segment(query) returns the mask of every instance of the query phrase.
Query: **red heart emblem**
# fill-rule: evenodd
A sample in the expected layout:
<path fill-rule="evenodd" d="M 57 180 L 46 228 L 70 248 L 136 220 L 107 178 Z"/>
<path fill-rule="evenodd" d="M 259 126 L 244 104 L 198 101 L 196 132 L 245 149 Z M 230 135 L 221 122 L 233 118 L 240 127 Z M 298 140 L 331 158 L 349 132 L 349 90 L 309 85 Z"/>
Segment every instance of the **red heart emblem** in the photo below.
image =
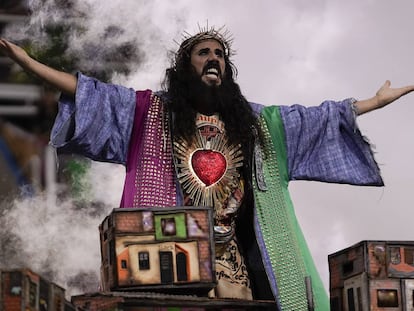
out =
<path fill-rule="evenodd" d="M 221 153 L 210 150 L 198 150 L 193 153 L 191 160 L 191 164 L 194 171 L 198 178 L 207 186 L 209 186 L 219 181 L 226 171 L 227 164 L 225 157 Z"/>

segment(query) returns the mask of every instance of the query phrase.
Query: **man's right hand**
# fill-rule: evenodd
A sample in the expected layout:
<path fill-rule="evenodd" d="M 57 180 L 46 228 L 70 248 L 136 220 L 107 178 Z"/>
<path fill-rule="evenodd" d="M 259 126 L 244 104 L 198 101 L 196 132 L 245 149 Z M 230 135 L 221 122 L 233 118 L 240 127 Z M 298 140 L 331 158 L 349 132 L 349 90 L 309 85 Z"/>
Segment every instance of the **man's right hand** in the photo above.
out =
<path fill-rule="evenodd" d="M 75 94 L 76 90 L 77 83 L 77 79 L 75 76 L 68 73 L 56 70 L 41 63 L 32 58 L 20 47 L 16 45 L 5 39 L 0 39 L 0 52 L 13 60 L 23 68 L 27 72 L 35 75 L 42 80 L 52 85 L 62 92 L 72 96 Z"/>
<path fill-rule="evenodd" d="M 3 38 L 0 38 L 0 49 L 1 53 L 8 57 L 12 59 L 16 62 L 20 64 L 20 62 L 24 61 L 25 58 L 29 57 L 27 53 L 20 47 Z"/>

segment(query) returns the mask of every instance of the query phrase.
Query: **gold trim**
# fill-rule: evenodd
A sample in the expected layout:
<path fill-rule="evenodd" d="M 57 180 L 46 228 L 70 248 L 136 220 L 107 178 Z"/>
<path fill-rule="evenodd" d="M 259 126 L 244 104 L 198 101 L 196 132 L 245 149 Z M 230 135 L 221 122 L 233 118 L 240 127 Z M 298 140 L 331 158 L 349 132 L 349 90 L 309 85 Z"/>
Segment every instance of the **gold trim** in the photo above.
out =
<path fill-rule="evenodd" d="M 180 138 L 175 141 L 174 145 L 176 156 L 176 164 L 179 171 L 177 176 L 184 190 L 192 200 L 194 205 L 207 206 L 220 206 L 223 201 L 227 199 L 234 189 L 238 186 L 238 182 L 240 175 L 238 170 L 243 164 L 243 157 L 240 145 L 236 145 L 228 146 L 228 142 L 225 136 L 221 133 L 208 139 L 204 137 L 197 131 L 196 136 L 192 145 L 188 145 L 186 141 Z M 203 183 L 194 171 L 191 163 L 194 153 L 200 150 L 211 150 L 219 153 L 226 159 L 226 168 L 224 173 L 221 178 L 211 185 L 207 185 Z"/>

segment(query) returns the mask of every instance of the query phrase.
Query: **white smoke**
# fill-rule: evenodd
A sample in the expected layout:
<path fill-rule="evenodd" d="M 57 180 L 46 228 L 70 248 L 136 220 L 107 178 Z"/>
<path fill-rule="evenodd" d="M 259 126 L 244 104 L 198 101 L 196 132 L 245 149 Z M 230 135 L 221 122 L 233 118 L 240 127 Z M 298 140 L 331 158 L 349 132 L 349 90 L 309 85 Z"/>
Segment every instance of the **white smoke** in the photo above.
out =
<path fill-rule="evenodd" d="M 179 38 L 185 26 L 185 20 L 181 17 L 185 15 L 186 10 L 182 5 L 183 1 L 166 2 L 161 0 L 151 1 L 140 0 L 142 1 L 130 0 L 121 1 L 77 0 L 68 1 L 56 0 L 29 0 L 28 5 L 32 13 L 28 22 L 10 27 L 4 35 L 16 41 L 28 40 L 38 47 L 47 46 L 50 42 L 50 38 L 47 34 L 48 25 L 62 25 L 70 30 L 65 42 L 68 46 L 66 54 L 78 57 L 77 69 L 81 71 L 93 66 L 98 67 L 109 64 L 112 60 L 107 58 L 107 51 L 116 49 L 126 43 L 133 44 L 133 52 L 138 54 L 139 61 L 128 64 L 133 74 L 125 75 L 114 70 L 112 78 L 113 82 L 137 88 L 149 88 L 158 89 L 162 80 L 166 66 L 170 65 L 170 57 L 168 51 L 176 50 L 177 46 L 173 39 Z"/>
<path fill-rule="evenodd" d="M 209 18 L 210 25 L 227 25 L 235 37 L 238 51 L 236 62 L 241 78 L 239 82 L 243 93 L 252 100 L 270 104 L 290 104 L 294 103 L 315 104 L 326 98 L 339 99 L 350 96 L 365 98 L 371 96 L 385 79 L 390 79 L 397 86 L 412 83 L 413 61 L 414 46 L 408 38 L 413 27 L 413 1 L 403 0 L 397 5 L 391 2 L 359 1 L 317 1 L 311 3 L 303 0 L 287 1 L 258 1 L 253 7 L 248 0 L 232 1 L 167 1 L 163 0 L 145 1 L 103 1 L 93 0 L 75 1 L 71 9 L 65 8 L 64 1 L 36 0 L 29 2 L 34 11 L 30 22 L 5 36 L 12 39 L 28 39 L 40 45 L 46 40 L 44 26 L 51 21 L 70 23 L 70 12 L 77 10 L 84 21 L 83 33 L 74 29 L 68 39 L 70 51 L 84 60 L 83 65 L 102 62 L 97 52 L 97 61 L 84 52 L 90 41 L 98 42 L 103 50 L 130 39 L 137 43 L 141 62 L 132 69 L 133 75 L 114 74 L 112 81 L 136 88 L 157 88 L 169 59 L 165 51 L 176 48 L 173 39 L 179 40 L 182 30 L 192 31 Z M 326 255 L 364 239 L 411 239 L 409 232 L 412 201 L 410 196 L 413 179 L 412 121 L 412 94 L 390 107 L 359 119 L 363 130 L 378 147 L 378 157 L 387 185 L 385 192 L 365 188 L 357 192 L 354 188 L 332 187 L 327 189 L 327 185 L 292 184 L 291 188 L 298 216 L 326 285 L 328 284 Z M 124 30 L 109 38 L 105 38 L 103 29 L 115 24 Z M 105 198 L 108 194 L 101 190 L 113 187 L 97 186 L 96 174 L 92 181 L 98 197 Z M 113 200 L 109 205 L 118 204 L 119 192 L 123 172 L 120 172 Z M 18 247 L 21 243 L 16 237 L 10 237 L 10 241 Z M 96 234 L 95 228 L 91 228 L 90 235 Z M 337 219 L 336 224 L 331 227 L 332 219 Z M 32 236 L 22 234 L 29 241 Z"/>
<path fill-rule="evenodd" d="M 110 164 L 91 162 L 88 170 L 79 183 L 85 186 L 83 193 L 77 194 L 83 198 L 62 198 L 56 193 L 44 193 L 32 198 L 20 198 L 2 205 L 0 212 L 0 247 L 2 251 L 0 258 L 0 268 L 12 268 L 27 267 L 65 288 L 68 295 L 97 291 L 99 287 L 100 250 L 98 226 L 112 209 L 119 206 L 125 172 L 124 167 Z M 80 70 L 112 61 L 105 58 L 105 51 L 116 48 L 126 42 L 133 43 L 139 57 L 137 64 L 131 64 L 132 76 L 114 71 L 112 81 L 128 86 L 151 88 L 158 89 L 165 69 L 169 62 L 167 51 L 176 48 L 173 40 L 183 29 L 183 22 L 179 16 L 179 1 L 174 2 L 125 0 L 105 2 L 96 0 L 69 1 L 49 0 L 29 0 L 28 5 L 32 12 L 29 21 L 23 24 L 10 27 L 3 36 L 15 41 L 28 41 L 39 48 L 48 46 L 50 38 L 47 34 L 47 25 L 60 24 L 70 28 L 67 44 L 68 48 L 66 52 L 68 56 L 75 55 L 79 61 L 76 65 Z M 160 27 L 166 24 L 170 27 Z"/>
<path fill-rule="evenodd" d="M 90 167 L 78 182 L 86 189 L 75 198 L 61 197 L 51 192 L 43 193 L 31 198 L 19 198 L 9 203 L 3 202 L 1 206 L 0 217 L 0 269 L 29 268 L 35 272 L 65 288 L 68 296 L 81 293 L 98 291 L 100 287 L 100 244 L 98 227 L 112 209 L 119 206 L 120 196 L 122 192 L 122 182 L 124 175 L 124 167 L 95 162 L 91 162 Z M 57 188 L 57 193 L 65 193 L 66 186 L 60 184 Z"/>
<path fill-rule="evenodd" d="M 6 269 L 26 267 L 67 289 L 69 295 L 86 291 L 96 291 L 99 287 L 99 237 L 98 226 L 108 211 L 100 206 L 95 207 L 87 206 L 83 208 L 77 207 L 70 200 L 49 204 L 50 200 L 43 195 L 30 199 L 16 199 L 12 208 L 3 213 L 1 220 L 2 226 L 3 252 L 1 266 Z"/>

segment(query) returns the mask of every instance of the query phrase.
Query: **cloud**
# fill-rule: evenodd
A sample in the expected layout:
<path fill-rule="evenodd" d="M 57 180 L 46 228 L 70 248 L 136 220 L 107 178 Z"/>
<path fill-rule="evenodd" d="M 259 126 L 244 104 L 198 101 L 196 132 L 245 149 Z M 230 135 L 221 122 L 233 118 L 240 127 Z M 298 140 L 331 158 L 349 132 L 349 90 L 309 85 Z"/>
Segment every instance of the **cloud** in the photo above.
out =
<path fill-rule="evenodd" d="M 413 64 L 414 46 L 410 40 L 414 26 L 412 16 L 414 5 L 411 0 L 394 2 L 365 0 L 341 1 L 255 1 L 240 0 L 236 2 L 210 1 L 109 1 L 74 1 L 74 8 L 86 16 L 84 31 L 73 33 L 68 37 L 70 51 L 82 58 L 85 46 L 92 42 L 98 43 L 102 50 L 125 41 L 133 42 L 140 53 L 141 62 L 135 66 L 131 64 L 131 75 L 116 73 L 112 81 L 139 89 L 146 88 L 158 89 L 165 68 L 169 63 L 167 50 L 176 48 L 173 39 L 179 39 L 182 30 L 195 31 L 199 22 L 202 26 L 208 19 L 210 25 L 226 25 L 234 35 L 237 53 L 235 63 L 239 70 L 238 80 L 244 93 L 250 100 L 267 104 L 286 104 L 301 103 L 314 106 L 324 99 L 342 99 L 346 97 L 366 98 L 372 96 L 385 79 L 391 79 L 396 86 L 413 83 Z M 327 283 L 327 255 L 364 239 L 412 239 L 409 233 L 412 201 L 410 194 L 413 183 L 413 143 L 412 134 L 413 96 L 409 95 L 390 107 L 358 119 L 362 131 L 377 145 L 377 155 L 387 185 L 385 189 L 363 188 L 305 183 L 292 183 L 291 188 L 298 216 L 326 285 Z M 36 8 L 30 24 L 30 39 L 38 43 L 45 39 L 43 26 L 48 21 L 56 21 L 68 18 L 68 11 L 60 9 L 57 1 L 35 1 L 28 2 Z M 54 215 L 60 223 L 70 223 L 68 217 L 82 221 L 69 206 L 35 208 L 27 203 L 20 203 L 24 205 L 8 215 L 10 221 L 17 219 L 19 214 L 37 211 Z M 35 234 L 45 238 L 50 233 L 52 242 L 65 245 L 50 219 L 45 217 L 50 228 L 36 229 Z M 18 229 L 10 239 L 22 247 L 24 254 L 33 251 L 29 243 L 21 240 L 24 235 Z M 108 25 L 114 25 L 122 29 L 117 36 L 104 37 Z M 115 191 L 111 205 L 115 205 L 119 194 L 119 185 Z M 98 196 L 104 199 L 106 186 L 102 185 Z M 92 237 L 95 229 L 87 233 L 81 230 L 80 223 L 76 230 Z M 91 56 L 85 56 L 79 67 L 91 61 Z M 14 37 L 27 36 L 23 27 Z M 59 215 L 58 211 L 69 210 L 69 216 Z M 97 216 L 84 225 L 91 225 L 99 220 Z M 70 240 L 84 242 L 75 237 L 69 236 Z M 42 219 L 33 216 L 40 226 Z M 24 230 L 25 226 L 21 224 L 15 227 Z M 42 259 L 33 258 L 34 262 L 43 262 Z M 24 214 L 21 221 L 29 221 Z M 105 61 L 97 57 L 94 62 Z M 92 248 L 93 237 L 88 245 Z M 89 253 L 93 258 L 99 254 Z M 92 174 L 98 176 L 98 170 Z"/>

